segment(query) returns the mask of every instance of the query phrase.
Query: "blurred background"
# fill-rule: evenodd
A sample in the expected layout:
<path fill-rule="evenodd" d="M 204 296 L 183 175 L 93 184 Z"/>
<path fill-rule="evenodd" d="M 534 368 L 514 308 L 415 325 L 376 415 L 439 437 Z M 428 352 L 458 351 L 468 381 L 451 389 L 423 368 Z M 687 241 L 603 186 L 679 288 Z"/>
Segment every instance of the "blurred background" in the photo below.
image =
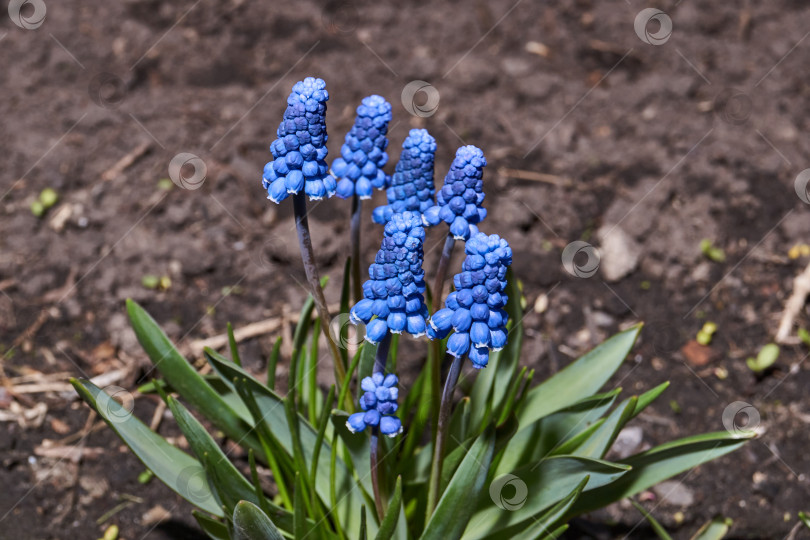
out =
<path fill-rule="evenodd" d="M 506 237 L 515 249 L 514 271 L 522 281 L 528 312 L 525 362 L 544 378 L 615 331 L 641 320 L 647 323 L 632 360 L 620 370 L 613 384 L 635 393 L 670 379 L 672 387 L 622 435 L 620 451 L 629 453 L 686 434 L 737 428 L 733 415 L 742 409 L 763 435 L 740 450 L 642 495 L 653 515 L 682 538 L 717 513 L 733 518 L 736 538 L 785 538 L 810 499 L 810 458 L 806 446 L 810 409 L 807 346 L 789 337 L 773 367 L 757 374 L 745 363 L 774 337 L 796 274 L 808 264 L 810 222 L 806 134 L 810 120 L 810 88 L 806 74 L 810 44 L 810 5 L 802 1 L 741 2 L 616 0 L 424 2 L 203 0 L 73 0 L 12 0 L 0 20 L 0 73 L 3 158 L 0 167 L 0 538 L 96 538 L 114 522 L 125 539 L 197 538 L 187 503 L 143 474 L 144 468 L 75 396 L 66 377 L 101 377 L 102 385 L 120 386 L 138 416 L 168 435 L 179 434 L 152 397 L 133 392 L 149 364 L 129 328 L 122 303 L 129 297 L 141 303 L 192 357 L 201 340 L 261 320 L 276 329 L 243 342 L 243 355 L 250 370 L 262 371 L 274 337 L 285 332 L 306 295 L 290 205 L 267 202 L 259 179 L 292 85 L 307 76 L 325 78 L 330 95 L 327 117 L 331 163 L 364 95 L 381 94 L 393 105 L 388 172 L 392 172 L 408 129 L 423 126 L 437 139 L 436 182 L 439 186 L 459 145 L 479 145 L 489 160 L 484 179 L 489 214 L 481 230 Z M 337 199 L 310 205 L 313 239 L 322 275 L 340 276 L 347 251 L 350 202 Z M 580 522 L 579 532 L 596 538 L 649 537 L 653 533 L 634 508 L 620 504 Z M 365 208 L 364 264 L 371 263 L 383 231 L 370 221 L 370 208 L 384 202 L 382 192 Z M 444 237 L 435 230 L 426 243 L 426 271 L 431 275 Z M 708 320 L 718 327 L 709 342 L 696 336 Z M 338 301 L 339 283 L 326 288 L 329 302 Z M 810 324 L 802 309 L 796 326 Z"/>

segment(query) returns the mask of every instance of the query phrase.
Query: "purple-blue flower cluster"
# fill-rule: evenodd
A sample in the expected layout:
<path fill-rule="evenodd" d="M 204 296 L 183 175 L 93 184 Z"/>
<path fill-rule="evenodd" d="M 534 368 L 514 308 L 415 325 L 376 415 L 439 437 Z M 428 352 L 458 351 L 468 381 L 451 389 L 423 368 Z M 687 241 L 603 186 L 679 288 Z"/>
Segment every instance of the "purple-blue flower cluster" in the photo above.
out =
<path fill-rule="evenodd" d="M 392 117 L 391 106 L 383 97 L 376 95 L 365 97 L 357 110 L 357 115 L 353 126 L 347 135 L 341 149 L 341 156 L 333 162 L 332 173 L 338 178 L 337 189 L 337 196 L 344 199 L 357 195 L 361 199 L 370 199 L 374 188 L 381 189 L 386 187 L 388 180 L 383 168 L 389 159 L 386 150 L 388 143 L 387 135 L 388 125 Z"/>
<path fill-rule="evenodd" d="M 508 243 L 497 235 L 489 235 L 479 232 L 467 241 L 465 247 L 466 257 L 462 265 L 462 272 L 454 276 L 455 291 L 449 294 L 445 301 L 445 308 L 438 311 L 430 319 L 428 333 L 432 338 L 442 339 L 455 330 L 447 341 L 447 353 L 457 357 L 468 355 L 475 368 L 487 367 L 490 351 L 498 351 L 506 345 L 507 339 L 506 327 L 508 316 L 504 308 L 508 299 L 505 294 L 507 270 L 512 261 L 512 251 Z"/>
<path fill-rule="evenodd" d="M 444 184 L 437 194 L 437 205 L 427 210 L 424 214 L 425 221 L 430 225 L 436 225 L 442 220 L 450 225 L 450 231 L 454 238 L 466 240 L 477 231 L 476 225 L 486 217 L 487 211 L 481 206 L 485 196 L 483 190 L 483 168 L 487 163 L 482 150 L 474 146 L 470 145 L 459 148 L 450 169 L 445 178 Z"/>
<path fill-rule="evenodd" d="M 402 424 L 400 419 L 393 415 L 397 412 L 398 387 L 397 389 L 398 379 L 393 373 L 386 376 L 378 372 L 369 377 L 365 377 L 361 382 L 361 388 L 365 393 L 361 396 L 359 401 L 361 409 L 366 412 L 360 412 L 350 415 L 346 423 L 347 428 L 354 433 L 362 431 L 368 426 L 375 428 L 379 427 L 381 433 L 393 437 L 402 432 Z"/>
<path fill-rule="evenodd" d="M 304 190 L 311 201 L 331 197 L 336 192 L 336 181 L 328 172 L 328 167 L 325 160 L 328 151 L 326 146 L 327 136 L 325 120 L 326 102 L 329 98 L 323 79 L 308 77 L 302 81 L 296 82 L 287 101 L 287 107 L 277 131 L 277 139 L 269 146 L 274 160 L 266 164 L 264 168 L 262 184 L 268 193 L 268 198 L 277 204 L 291 195 Z"/>
<path fill-rule="evenodd" d="M 423 296 L 425 290 L 424 273 L 422 266 L 424 256 L 423 247 L 425 231 L 419 214 L 408 211 L 396 214 L 385 226 L 382 245 L 369 269 L 370 279 L 362 285 L 364 298 L 351 309 L 350 318 L 355 324 L 366 323 L 366 340 L 371 343 L 378 343 L 390 332 L 396 334 L 406 331 L 415 337 L 426 334 L 428 313 Z"/>
<path fill-rule="evenodd" d="M 434 157 L 436 149 L 435 139 L 424 129 L 412 129 L 403 144 L 402 152 L 389 186 L 387 192 L 388 205 L 378 207 L 373 211 L 372 220 L 377 223 L 384 224 L 388 222 L 395 213 L 407 211 L 418 212 L 422 214 L 435 205 L 434 198 L 435 191 L 434 184 Z"/>

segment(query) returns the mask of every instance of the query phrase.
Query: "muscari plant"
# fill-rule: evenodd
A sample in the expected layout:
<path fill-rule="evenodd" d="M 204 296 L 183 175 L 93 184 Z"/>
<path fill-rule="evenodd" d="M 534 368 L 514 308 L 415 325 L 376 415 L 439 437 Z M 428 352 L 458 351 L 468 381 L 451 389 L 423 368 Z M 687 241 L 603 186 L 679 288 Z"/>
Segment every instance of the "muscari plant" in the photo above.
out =
<path fill-rule="evenodd" d="M 292 197 L 303 262 L 311 292 L 301 311 L 287 358 L 277 338 L 263 377 L 244 368 L 229 325 L 230 359 L 209 348 L 203 354 L 211 372 L 204 375 L 183 356 L 143 308 L 129 300 L 126 307 L 136 335 L 160 376 L 138 390 L 160 394 L 188 443 L 189 453 L 166 441 L 89 380 L 73 380 L 73 385 L 154 475 L 197 508 L 193 514 L 204 532 L 214 539 L 446 539 L 553 538 L 561 535 L 572 518 L 635 495 L 661 481 L 739 448 L 752 433 L 709 433 L 673 441 L 625 458 L 606 459 L 620 431 L 666 389 L 668 382 L 620 401 L 621 388 L 605 387 L 635 344 L 641 325 L 624 330 L 535 386 L 534 371 L 522 366 L 523 316 L 521 286 L 509 269 L 514 255 L 506 239 L 479 231 L 485 224 L 483 171 L 487 160 L 476 146 L 460 147 L 434 202 L 433 179 L 435 142 L 425 130 L 411 130 L 392 179 L 383 173 L 390 107 L 379 95 L 364 99 L 357 120 L 330 172 L 326 162 L 326 88 L 322 79 L 308 78 L 293 87 L 261 183 L 275 204 Z M 383 224 L 382 240 L 366 282 L 352 286 L 348 261 L 341 288 L 341 309 L 366 337 L 353 353 L 343 346 L 345 327 L 334 335 L 310 241 L 305 200 L 327 199 L 335 194 L 356 199 L 351 218 L 358 221 L 358 201 L 369 196 L 372 187 L 387 188 L 388 205 L 374 213 L 374 221 Z M 431 297 L 424 271 L 426 227 L 437 227 L 446 238 Z M 440 293 L 455 242 L 464 241 L 464 259 L 446 298 Z M 327 390 L 317 386 L 316 372 L 331 362 L 336 381 Z M 415 351 L 416 365 L 397 365 L 399 348 Z M 279 363 L 287 368 L 286 390 L 276 383 Z M 233 460 L 223 438 L 247 451 Z M 403 385 L 397 370 L 417 376 Z M 511 492 L 502 488 L 516 483 L 522 488 Z M 330 355 L 319 357 L 323 345 Z"/>

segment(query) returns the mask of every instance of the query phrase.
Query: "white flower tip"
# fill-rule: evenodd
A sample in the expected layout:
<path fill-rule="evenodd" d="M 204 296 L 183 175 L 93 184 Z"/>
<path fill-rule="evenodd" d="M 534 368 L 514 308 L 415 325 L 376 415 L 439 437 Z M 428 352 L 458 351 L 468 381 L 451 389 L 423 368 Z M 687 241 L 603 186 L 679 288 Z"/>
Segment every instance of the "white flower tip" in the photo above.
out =
<path fill-rule="evenodd" d="M 345 424 L 347 428 L 351 433 L 357 433 L 357 430 L 354 429 L 348 421 Z"/>

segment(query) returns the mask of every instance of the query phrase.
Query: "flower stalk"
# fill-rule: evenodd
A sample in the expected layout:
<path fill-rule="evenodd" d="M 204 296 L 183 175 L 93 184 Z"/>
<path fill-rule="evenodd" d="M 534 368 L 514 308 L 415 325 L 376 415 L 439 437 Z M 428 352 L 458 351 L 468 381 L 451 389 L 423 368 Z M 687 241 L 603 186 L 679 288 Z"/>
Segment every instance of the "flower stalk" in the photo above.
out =
<path fill-rule="evenodd" d="M 322 287 L 321 288 L 319 273 L 315 261 L 307 215 L 305 194 L 302 190 L 293 196 L 293 207 L 302 260 L 305 272 L 321 322 L 321 329 L 333 358 L 334 369 L 338 385 L 342 386 L 346 377 L 345 367 L 336 345 L 330 333 L 331 321 Z M 347 396 L 347 402 L 351 402 L 351 398 Z"/>
<path fill-rule="evenodd" d="M 351 263 L 352 286 L 354 302 L 359 302 L 363 297 L 360 264 L 361 219 L 362 213 L 362 200 L 355 194 L 352 199 L 352 211 L 350 223 Z"/>
<path fill-rule="evenodd" d="M 433 456 L 428 496 L 427 515 L 428 521 L 433 512 L 440 496 L 440 490 L 442 463 L 444 458 L 444 449 L 450 422 L 450 414 L 452 406 L 452 398 L 460 373 L 462 357 L 457 355 L 452 361 L 445 383 L 441 399 L 438 417 L 437 432 Z"/>

